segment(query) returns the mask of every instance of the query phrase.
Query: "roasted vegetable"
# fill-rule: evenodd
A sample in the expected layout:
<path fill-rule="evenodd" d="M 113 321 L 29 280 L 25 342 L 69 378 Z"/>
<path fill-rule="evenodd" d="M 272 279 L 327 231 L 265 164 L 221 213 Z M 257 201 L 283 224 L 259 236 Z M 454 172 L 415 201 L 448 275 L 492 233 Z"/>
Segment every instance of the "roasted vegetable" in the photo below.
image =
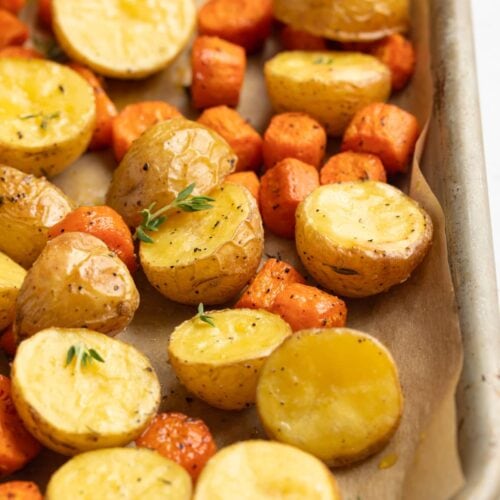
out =
<path fill-rule="evenodd" d="M 20 289 L 26 275 L 26 271 L 6 255 L 0 252 L 0 331 L 4 329 L 12 323 L 15 315 L 15 303 Z"/>

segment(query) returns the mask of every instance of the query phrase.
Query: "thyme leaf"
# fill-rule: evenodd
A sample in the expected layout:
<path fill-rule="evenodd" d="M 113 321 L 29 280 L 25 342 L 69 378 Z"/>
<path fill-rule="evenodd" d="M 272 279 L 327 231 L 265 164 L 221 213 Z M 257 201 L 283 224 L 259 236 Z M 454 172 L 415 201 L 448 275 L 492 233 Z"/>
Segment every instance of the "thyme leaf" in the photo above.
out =
<path fill-rule="evenodd" d="M 214 327 L 216 326 L 213 320 L 213 317 L 209 315 L 205 314 L 203 302 L 198 305 L 198 311 L 197 318 L 211 326 Z"/>
<path fill-rule="evenodd" d="M 87 365 L 91 365 L 94 360 L 103 364 L 105 361 L 102 357 L 96 350 L 92 348 L 88 349 L 85 345 L 79 344 L 74 344 L 68 349 L 66 357 L 66 362 L 65 367 L 69 366 L 74 359 L 77 366 L 81 366 L 86 367 Z"/>

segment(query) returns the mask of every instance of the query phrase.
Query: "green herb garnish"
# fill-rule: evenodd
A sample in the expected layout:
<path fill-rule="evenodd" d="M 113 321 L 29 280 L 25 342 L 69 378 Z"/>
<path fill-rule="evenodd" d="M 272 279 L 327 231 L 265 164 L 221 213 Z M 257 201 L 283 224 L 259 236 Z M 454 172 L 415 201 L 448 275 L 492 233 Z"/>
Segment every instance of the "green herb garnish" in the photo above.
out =
<path fill-rule="evenodd" d="M 52 120 L 56 119 L 60 117 L 60 111 L 59 113 L 58 111 L 50 114 L 45 114 L 41 112 L 39 113 L 23 115 L 19 116 L 19 119 L 23 120 L 34 119 L 40 118 L 40 127 L 42 130 L 46 130 L 48 126 L 50 120 Z"/>
<path fill-rule="evenodd" d="M 77 366 L 81 366 L 86 367 L 87 365 L 91 365 L 94 360 L 103 364 L 105 361 L 95 349 L 91 348 L 90 349 L 85 346 L 81 344 L 76 344 L 71 346 L 68 350 L 66 358 L 66 362 L 65 367 L 71 364 L 74 358 Z"/>
<path fill-rule="evenodd" d="M 333 63 L 333 59 L 334 58 L 330 57 L 321 56 L 313 60 L 313 64 L 329 64 Z"/>
<path fill-rule="evenodd" d="M 213 320 L 212 316 L 205 314 L 203 302 L 198 305 L 198 311 L 197 318 L 215 328 L 215 324 Z"/>

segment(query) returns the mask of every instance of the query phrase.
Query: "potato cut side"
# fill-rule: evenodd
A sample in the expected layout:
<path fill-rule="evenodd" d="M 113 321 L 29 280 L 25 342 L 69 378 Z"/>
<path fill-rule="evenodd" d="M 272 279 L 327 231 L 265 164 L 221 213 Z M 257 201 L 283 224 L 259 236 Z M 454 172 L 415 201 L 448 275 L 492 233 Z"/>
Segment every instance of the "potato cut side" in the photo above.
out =
<path fill-rule="evenodd" d="M 130 79 L 146 77 L 168 65 L 187 43 L 195 24 L 195 7 L 192 0 L 87 0 L 83 3 L 79 0 L 53 0 L 54 29 L 59 42 L 64 50 L 74 59 L 89 66 L 96 71 L 110 77 Z"/>
<path fill-rule="evenodd" d="M 334 477 L 325 465 L 313 456 L 291 446 L 274 442 L 254 440 L 237 443 L 223 449 L 210 459 L 199 478 L 195 489 L 194 500 L 328 500 L 340 500 L 340 494 Z"/>
<path fill-rule="evenodd" d="M 168 345 L 169 360 L 180 381 L 194 394 L 211 405 L 223 409 L 234 410 L 246 407 L 255 402 L 255 392 L 259 371 L 266 358 L 291 334 L 291 327 L 278 316 L 262 310 L 238 309 L 234 310 L 213 311 L 206 313 L 215 326 L 203 322 L 198 316 L 181 324 L 173 332 Z"/>
<path fill-rule="evenodd" d="M 433 227 L 430 217 L 418 204 L 396 188 L 385 183 L 368 181 L 364 182 L 350 182 L 326 185 L 317 189 L 299 206 L 296 216 L 296 244 L 299 255 L 306 268 L 320 284 L 338 294 L 350 297 L 362 297 L 382 292 L 406 280 L 427 254 L 432 241 Z"/>
<path fill-rule="evenodd" d="M 95 120 L 95 101 L 93 91 L 90 85 L 74 71 L 65 66 L 39 59 L 4 58 L 0 60 L 0 162 L 38 176 L 42 175 L 53 176 L 62 171 L 72 163 L 85 151 L 92 136 Z"/>
<path fill-rule="evenodd" d="M 169 217 L 157 232 L 149 233 L 155 243 L 141 242 L 140 249 L 141 263 L 150 282 L 169 299 L 186 304 L 222 304 L 235 297 L 255 274 L 262 256 L 264 236 L 261 218 L 256 201 L 247 189 L 239 185 L 227 183 L 209 193 L 214 200 L 212 209 L 199 212 L 178 212 Z"/>
<path fill-rule="evenodd" d="M 26 271 L 6 255 L 0 252 L 0 331 L 10 325 L 13 321 L 15 313 L 15 305 L 17 296 L 26 275 Z"/>
<path fill-rule="evenodd" d="M 71 459 L 54 473 L 48 484 L 45 499 L 52 500 L 72 499 L 77 500 L 115 500 L 119 498 L 131 500 L 190 500 L 192 491 L 191 479 L 188 474 L 181 466 L 151 450 L 130 448 L 114 448 L 110 449 L 93 451 L 81 454 Z"/>
<path fill-rule="evenodd" d="M 12 394 L 16 409 L 30 432 L 47 447 L 65 455 L 71 455 L 94 449 L 125 445 L 140 435 L 158 409 L 160 400 L 160 384 L 148 359 L 132 346 L 90 330 L 52 328 L 40 332 L 20 344 L 12 368 Z M 68 353 L 72 347 L 96 351 L 105 362 L 94 361 L 89 364 L 79 363 L 76 356 L 67 366 Z"/>
<path fill-rule="evenodd" d="M 262 370 L 257 390 L 257 409 L 269 437 L 293 445 L 316 456 L 331 466 L 346 465 L 362 459 L 380 450 L 393 435 L 398 426 L 403 406 L 403 399 L 396 366 L 389 352 L 380 342 L 366 334 L 354 330 L 340 329 L 303 330 L 290 337 L 269 357 Z"/>

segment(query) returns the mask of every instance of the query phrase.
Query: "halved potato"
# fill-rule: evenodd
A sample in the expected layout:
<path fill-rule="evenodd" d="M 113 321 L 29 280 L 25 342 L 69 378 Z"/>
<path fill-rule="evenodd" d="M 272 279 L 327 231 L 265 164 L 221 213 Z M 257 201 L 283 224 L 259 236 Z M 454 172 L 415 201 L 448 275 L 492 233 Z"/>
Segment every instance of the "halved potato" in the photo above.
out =
<path fill-rule="evenodd" d="M 73 210 L 74 204 L 61 190 L 44 178 L 38 178 L 13 168 L 5 166 L 0 166 L 0 250 L 25 268 L 29 268 L 42 251 L 48 239 L 48 229 L 57 223 Z"/>
<path fill-rule="evenodd" d="M 12 397 L 17 410 L 29 431 L 48 448 L 65 455 L 71 455 L 90 450 L 125 445 L 140 435 L 157 411 L 160 403 L 160 384 L 148 359 L 134 347 L 99 333 L 84 329 L 65 329 L 53 328 L 42 331 L 19 345 L 12 367 Z M 68 364 L 68 353 L 72 347 L 96 351 L 105 362 L 78 363 L 76 357 Z"/>
<path fill-rule="evenodd" d="M 194 496 L 194 500 L 339 500 L 341 496 L 335 478 L 324 464 L 313 456 L 294 447 L 275 442 L 251 440 L 232 445 L 221 450 L 211 458 L 203 470 L 197 482 Z"/>
<path fill-rule="evenodd" d="M 247 189 L 239 185 L 227 183 L 209 194 L 214 200 L 212 209 L 198 212 L 178 212 L 169 217 L 157 232 L 149 233 L 155 243 L 141 242 L 140 249 L 141 263 L 150 282 L 167 298 L 185 304 L 223 304 L 236 296 L 254 275 L 260 263 L 263 251 L 264 234 L 259 210 L 255 199 Z"/>
<path fill-rule="evenodd" d="M 389 69 L 374 57 L 365 54 L 350 52 L 330 52 L 293 51 L 280 53 L 266 63 L 264 69 L 267 87 L 273 108 L 278 112 L 297 111 L 308 113 L 325 126 L 329 135 L 341 135 L 356 112 L 372 102 L 387 101 L 391 90 L 391 77 Z"/>
<path fill-rule="evenodd" d="M 181 466 L 151 450 L 140 448 L 113 448 L 111 449 L 92 451 L 81 454 L 71 459 L 56 471 L 52 476 L 48 484 L 45 499 L 52 500 L 72 499 L 77 500 L 115 500 L 119 498 L 131 500 L 190 500 L 192 492 L 191 480 L 188 474 Z"/>
<path fill-rule="evenodd" d="M 189 185 L 195 182 L 196 186 L 193 194 L 198 195 L 207 193 L 222 183 L 225 177 L 235 169 L 237 158 L 226 141 L 214 132 L 199 124 L 180 118 L 175 118 L 153 126 L 134 142 L 119 166 L 115 171 L 107 197 L 107 204 L 120 213 L 129 226 L 137 226 L 141 220 L 140 211 L 155 202 L 157 208 L 164 206 L 173 201 L 179 193 Z"/>
<path fill-rule="evenodd" d="M 275 348 L 281 344 L 292 332 L 290 326 L 278 316 L 263 310 L 240 309 L 207 312 L 215 326 L 205 323 L 197 316 L 179 325 L 171 335 L 168 347 L 169 360 L 177 376 L 185 387 L 198 397 L 214 407 L 229 410 L 235 410 L 247 407 L 255 401 L 255 394 L 259 371 L 265 360 Z"/>
<path fill-rule="evenodd" d="M 93 133 L 95 121 L 95 102 L 93 90 L 89 84 L 74 71 L 65 66 L 39 59 L 3 58 L 0 61 L 0 162 L 38 176 L 53 176 L 61 172 L 78 158 L 86 149 Z"/>
<path fill-rule="evenodd" d="M 432 244 L 433 228 L 431 219 L 419 204 L 391 185 L 373 181 L 340 183 L 322 186 L 309 195 L 299 206 L 296 215 L 296 242 L 298 253 L 306 269 L 321 285 L 338 294 L 349 297 L 363 297 L 383 292 L 407 279 L 424 258 Z"/>
<path fill-rule="evenodd" d="M 398 427 L 403 407 L 403 399 L 396 365 L 389 352 L 380 342 L 366 334 L 350 329 L 339 328 L 319 330 L 303 330 L 290 337 L 272 353 L 262 368 L 257 390 L 257 408 L 262 422 L 269 436 L 279 441 L 293 445 L 316 456 L 331 466 L 342 466 L 358 461 L 380 450 L 392 436 Z"/>
<path fill-rule="evenodd" d="M 26 271 L 6 255 L 0 252 L 0 331 L 11 324 L 15 315 L 15 303 L 20 289 L 26 275 Z"/>

